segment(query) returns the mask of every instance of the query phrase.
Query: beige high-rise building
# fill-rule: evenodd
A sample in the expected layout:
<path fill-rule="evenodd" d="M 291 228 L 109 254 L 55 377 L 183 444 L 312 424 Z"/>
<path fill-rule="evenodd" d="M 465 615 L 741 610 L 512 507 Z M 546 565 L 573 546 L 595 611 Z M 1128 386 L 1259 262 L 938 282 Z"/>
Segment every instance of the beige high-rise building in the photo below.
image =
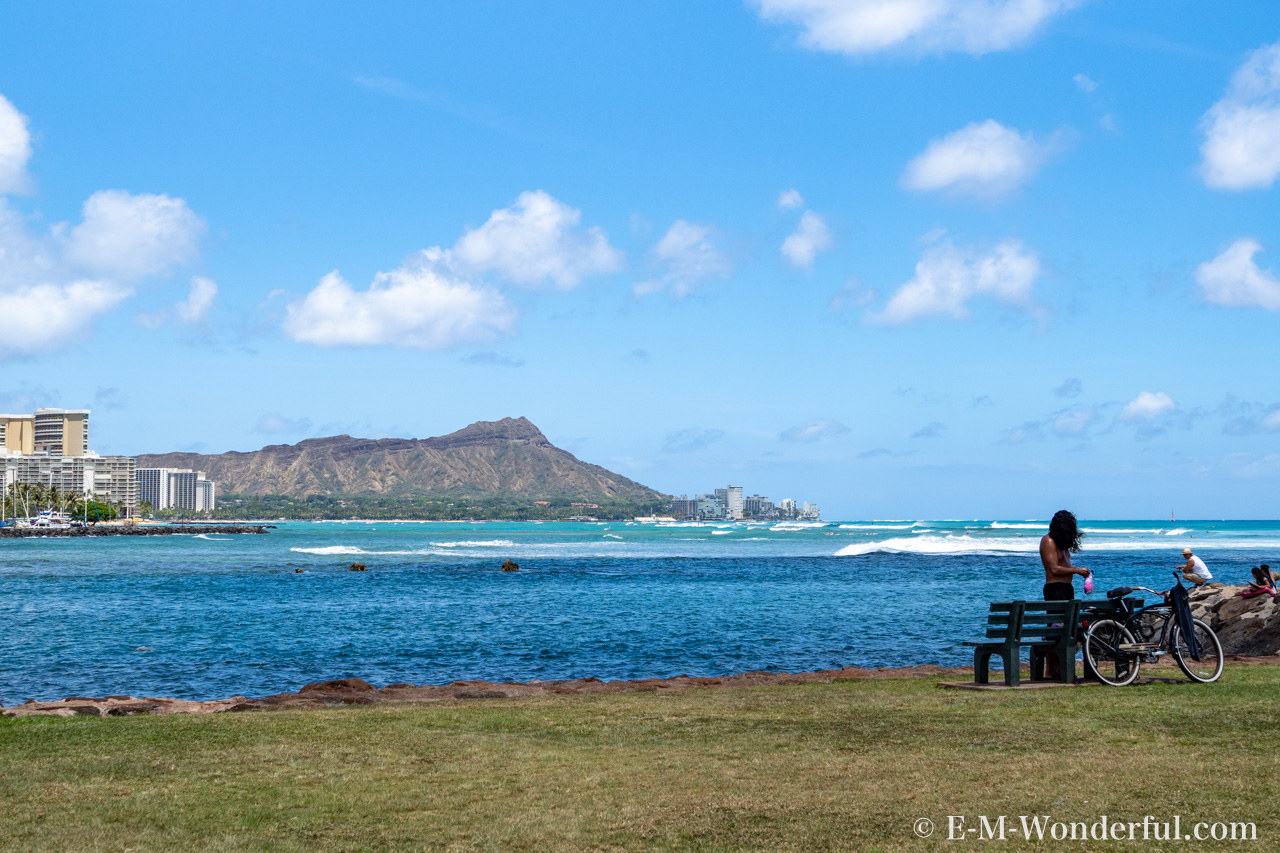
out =
<path fill-rule="evenodd" d="M 0 449 L 25 455 L 45 453 L 51 456 L 81 457 L 89 451 L 88 429 L 90 410 L 71 410 L 51 408 L 37 409 L 34 414 L 0 415 Z"/>
<path fill-rule="evenodd" d="M 34 415 L 0 414 L 0 450 L 6 450 L 12 453 L 31 454 L 34 450 Z"/>
<path fill-rule="evenodd" d="M 36 410 L 34 414 L 34 452 L 46 452 L 51 456 L 66 456 L 73 457 L 85 455 L 89 449 L 88 426 L 90 411 L 46 408 Z"/>

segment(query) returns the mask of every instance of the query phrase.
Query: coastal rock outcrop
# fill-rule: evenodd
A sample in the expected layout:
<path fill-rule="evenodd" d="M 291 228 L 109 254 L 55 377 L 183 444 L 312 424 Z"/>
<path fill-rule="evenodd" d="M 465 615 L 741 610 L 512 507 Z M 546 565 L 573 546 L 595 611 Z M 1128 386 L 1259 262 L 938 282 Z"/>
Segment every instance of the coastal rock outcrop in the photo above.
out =
<path fill-rule="evenodd" d="M 317 708 L 390 703 L 422 703 L 446 700 L 473 700 L 583 693 L 608 693 L 638 691 L 673 691 L 704 688 L 729 688 L 870 678 L 898 678 L 945 675 L 960 676 L 973 673 L 970 667 L 925 666 L 871 669 L 853 667 L 802 673 L 750 672 L 727 676 L 705 677 L 681 676 L 624 681 L 604 681 L 595 677 L 558 681 L 507 682 L 457 681 L 444 685 L 391 684 L 380 689 L 359 677 L 309 683 L 294 693 L 283 693 L 255 699 L 240 696 L 204 702 L 148 697 L 109 696 L 101 698 L 73 697 L 51 702 L 30 701 L 14 707 L 0 707 L 0 716 L 21 717 L 42 715 L 107 717 L 140 714 L 198 714 L 277 710 L 287 708 Z"/>
<path fill-rule="evenodd" d="M 1193 616 L 1202 620 L 1214 631 L 1222 645 L 1225 654 L 1232 655 L 1267 656 L 1280 653 L 1280 608 L 1272 597 L 1264 595 L 1245 599 L 1240 595 L 1248 586 L 1210 584 L 1191 594 L 1191 608 Z"/>

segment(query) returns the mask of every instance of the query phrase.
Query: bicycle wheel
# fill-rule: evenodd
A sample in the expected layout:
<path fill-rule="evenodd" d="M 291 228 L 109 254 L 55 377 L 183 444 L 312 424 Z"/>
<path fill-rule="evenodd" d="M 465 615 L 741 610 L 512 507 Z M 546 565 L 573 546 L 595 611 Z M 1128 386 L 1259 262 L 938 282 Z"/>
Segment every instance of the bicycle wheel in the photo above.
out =
<path fill-rule="evenodd" d="M 1129 630 L 1119 623 L 1108 619 L 1103 619 L 1093 623 L 1087 631 L 1084 646 L 1086 659 L 1091 669 L 1103 683 L 1112 686 L 1122 686 L 1130 684 L 1137 678 L 1141 660 L 1135 652 L 1122 650 L 1123 645 L 1136 643 Z"/>
<path fill-rule="evenodd" d="M 1202 683 L 1210 683 L 1216 681 L 1223 671 L 1224 657 L 1220 642 L 1208 625 L 1199 619 L 1193 619 L 1194 635 L 1200 650 L 1200 659 L 1196 660 L 1191 657 L 1181 630 L 1176 626 L 1172 629 L 1171 646 L 1176 662 L 1185 674 L 1194 681 Z"/>

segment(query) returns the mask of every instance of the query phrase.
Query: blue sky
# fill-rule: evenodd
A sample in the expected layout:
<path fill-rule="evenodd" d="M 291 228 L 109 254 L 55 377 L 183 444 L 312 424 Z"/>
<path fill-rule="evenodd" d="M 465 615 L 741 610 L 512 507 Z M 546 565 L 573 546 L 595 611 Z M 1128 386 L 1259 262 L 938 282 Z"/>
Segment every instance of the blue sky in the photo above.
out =
<path fill-rule="evenodd" d="M 907 0 L 756 0 L 744 3 L 364 4 L 123 4 L 66 11 L 5 3 L 0 42 L 0 411 L 52 405 L 93 408 L 93 446 L 109 453 L 240 450 L 342 432 L 371 437 L 443 435 L 476 420 L 526 415 L 561 447 L 668 493 L 694 493 L 725 484 L 821 504 L 827 517 L 1045 517 L 1064 505 L 1087 517 L 1280 518 L 1280 278 L 1280 25 L 1272 4 Z"/>

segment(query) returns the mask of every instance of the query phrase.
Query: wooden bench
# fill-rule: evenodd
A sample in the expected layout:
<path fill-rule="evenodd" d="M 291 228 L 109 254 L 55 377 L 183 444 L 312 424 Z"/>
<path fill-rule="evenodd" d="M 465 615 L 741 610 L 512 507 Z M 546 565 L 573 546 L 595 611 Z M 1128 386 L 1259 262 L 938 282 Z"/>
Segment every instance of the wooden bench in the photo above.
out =
<path fill-rule="evenodd" d="M 1044 681 L 1045 660 L 1051 656 L 1057 659 L 1059 666 L 1058 681 L 1072 683 L 1075 677 L 1075 658 L 1082 636 L 1080 629 L 1080 600 L 1064 601 L 1028 601 L 992 602 L 987 619 L 986 639 L 963 643 L 974 648 L 975 684 L 989 684 L 989 661 L 994 654 L 1003 660 L 1005 685 L 1015 687 L 1020 683 L 1020 649 L 1029 646 L 1031 661 L 1031 681 Z"/>

